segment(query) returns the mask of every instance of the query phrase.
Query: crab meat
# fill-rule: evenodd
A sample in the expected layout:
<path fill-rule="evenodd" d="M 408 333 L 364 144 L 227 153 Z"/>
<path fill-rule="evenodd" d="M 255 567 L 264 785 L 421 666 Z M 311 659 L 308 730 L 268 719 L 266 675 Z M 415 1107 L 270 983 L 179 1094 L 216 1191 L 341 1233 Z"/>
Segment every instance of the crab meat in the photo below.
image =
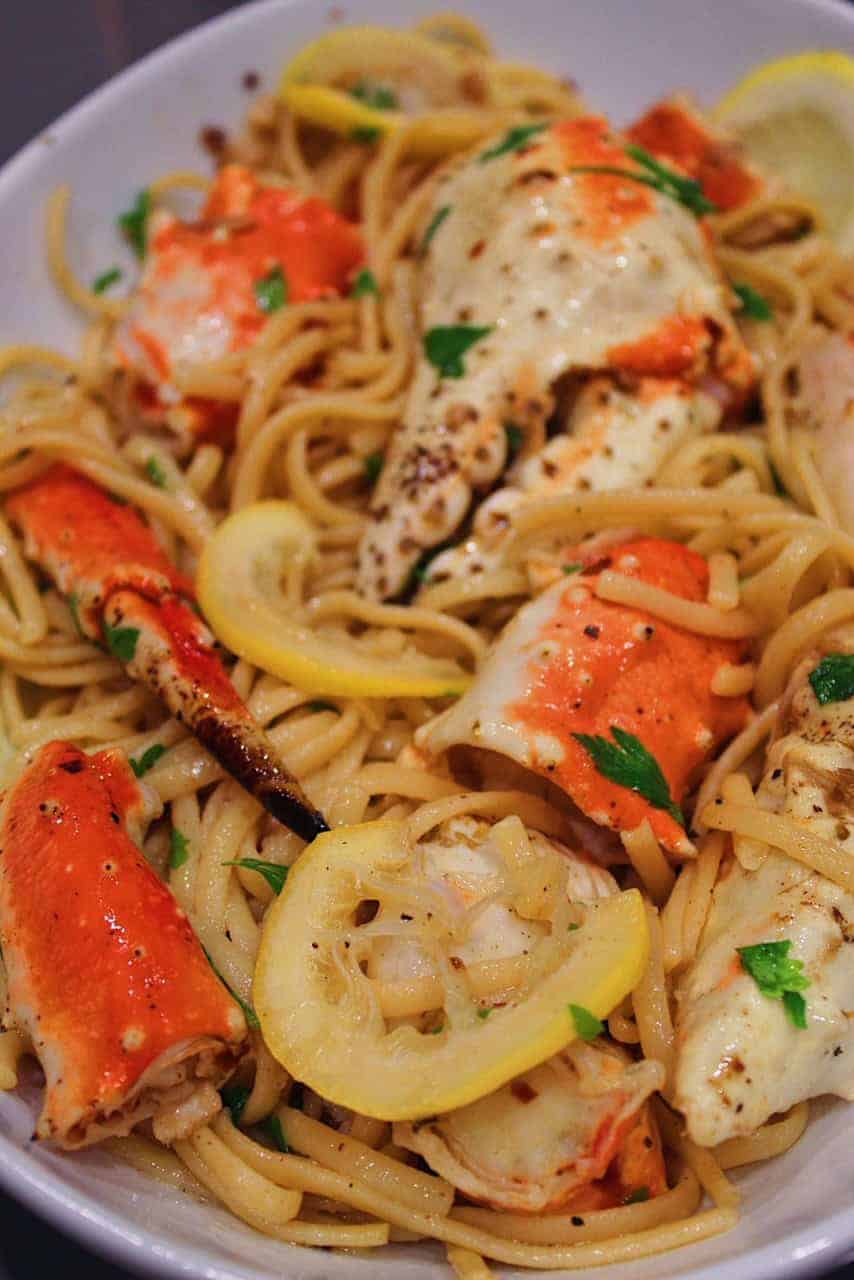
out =
<path fill-rule="evenodd" d="M 214 973 L 183 912 L 141 854 L 136 841 L 151 810 L 152 793 L 137 781 L 122 754 L 111 750 L 88 756 L 70 743 L 52 742 L 43 748 L 5 797 L 2 813 L 2 858 L 0 862 L 0 936 L 8 979 L 7 1022 L 27 1035 L 45 1073 L 46 1094 L 35 1134 L 70 1149 L 128 1132 L 142 1120 L 161 1117 L 167 1126 L 178 1107 L 205 1119 L 220 1106 L 215 1090 L 233 1070 L 248 1034 L 241 1010 Z"/>
<path fill-rule="evenodd" d="M 176 368 L 207 365 L 250 345 L 264 327 L 270 310 L 283 301 L 298 302 L 342 296 L 364 255 L 360 231 L 318 197 L 305 198 L 292 188 L 262 184 L 247 168 L 229 164 L 219 172 L 197 223 L 184 223 L 168 211 L 158 210 L 149 218 L 147 259 L 139 286 L 113 340 L 112 356 L 117 369 L 129 377 L 137 413 L 148 421 L 169 426 L 186 445 L 205 438 L 228 444 L 236 418 L 236 405 L 182 395 L 173 382 Z M 264 281 L 281 271 L 285 298 L 265 300 Z"/>
<path fill-rule="evenodd" d="M 597 554 L 585 547 L 564 549 L 566 565 L 582 569 L 560 579 L 522 609 L 500 635 L 469 690 L 455 704 L 416 733 L 416 744 L 434 756 L 449 750 L 452 767 L 490 771 L 497 755 L 559 787 L 588 820 L 617 832 L 633 831 L 647 819 L 658 840 L 672 853 L 686 853 L 692 848 L 682 827 L 666 809 L 655 807 L 641 794 L 602 775 L 576 734 L 588 734 L 609 738 L 614 725 L 636 736 L 658 763 L 675 804 L 680 804 L 705 761 L 745 724 L 750 710 L 745 697 L 721 697 L 711 691 L 712 680 L 722 665 L 739 663 L 746 655 L 743 642 L 700 636 L 637 610 L 596 597 L 598 574 L 609 568 L 692 601 L 705 601 L 709 570 L 704 558 L 682 545 L 650 537 L 637 537 Z"/>
<path fill-rule="evenodd" d="M 119 504 L 84 475 L 58 463 L 7 499 L 7 514 L 25 538 L 26 553 L 49 573 L 71 604 L 81 632 L 123 661 L 130 676 L 149 686 L 178 720 L 184 722 L 218 761 L 278 820 L 308 841 L 327 828 L 322 816 L 314 809 L 278 757 L 275 748 L 239 698 L 216 653 L 214 638 L 194 610 L 193 585 L 173 567 L 146 524 L 132 507 Z"/>
<path fill-rule="evenodd" d="M 444 1115 L 419 1123 L 396 1123 L 392 1134 L 397 1144 L 418 1153 L 431 1168 L 469 1198 L 502 1210 L 535 1213 L 581 1208 L 588 1210 L 622 1204 L 634 1193 L 660 1194 L 667 1189 L 660 1141 L 645 1100 L 665 1083 L 662 1065 L 650 1060 L 633 1063 L 614 1046 L 601 1040 L 591 1044 L 576 1043 L 482 1099 Z"/>
<path fill-rule="evenodd" d="M 850 479 L 854 471 L 854 334 L 847 338 L 841 334 L 820 330 L 806 346 L 797 365 L 800 387 L 800 401 L 807 421 L 815 431 L 815 462 L 842 526 L 849 533 L 854 533 L 854 488 Z"/>
<path fill-rule="evenodd" d="M 701 1145 L 714 1145 L 730 1137 L 749 1134 L 775 1114 L 806 1098 L 832 1093 L 854 1102 L 854 972 L 848 946 L 854 942 L 854 896 L 785 854 L 770 849 L 758 867 L 747 871 L 733 856 L 724 860 L 696 958 L 684 977 L 678 995 L 675 1101 L 685 1116 L 690 1136 Z M 808 677 L 827 653 L 854 654 L 854 627 L 830 633 L 794 672 L 784 699 L 757 798 L 761 807 L 790 817 L 804 830 L 815 833 L 854 857 L 854 699 L 819 704 Z M 791 941 L 790 957 L 801 961 L 810 985 L 805 991 L 807 1028 L 793 1026 L 780 1000 L 768 998 L 741 965 L 736 948 L 782 939 Z"/>
<path fill-rule="evenodd" d="M 424 340 L 401 430 L 395 436 L 372 503 L 371 518 L 360 549 L 359 586 L 364 593 L 380 598 L 398 594 L 421 553 L 452 536 L 468 511 L 473 494 L 487 492 L 508 461 L 507 422 L 514 424 L 534 450 L 540 448 L 556 401 L 555 384 L 566 376 L 608 371 L 616 377 L 678 379 L 692 395 L 708 379 L 742 397 L 754 380 L 754 366 L 729 313 L 729 296 L 701 225 L 681 204 L 628 177 L 582 171 L 588 167 L 638 168 L 602 118 L 582 118 L 542 129 L 523 147 L 491 155 L 495 147 L 450 167 L 438 185 L 428 217 L 435 219 L 446 210 L 426 249 L 421 290 L 420 327 Z M 460 357 L 437 369 L 427 356 L 430 333 L 457 325 L 485 331 Z M 621 442 L 634 431 L 630 417 L 621 427 Z"/>

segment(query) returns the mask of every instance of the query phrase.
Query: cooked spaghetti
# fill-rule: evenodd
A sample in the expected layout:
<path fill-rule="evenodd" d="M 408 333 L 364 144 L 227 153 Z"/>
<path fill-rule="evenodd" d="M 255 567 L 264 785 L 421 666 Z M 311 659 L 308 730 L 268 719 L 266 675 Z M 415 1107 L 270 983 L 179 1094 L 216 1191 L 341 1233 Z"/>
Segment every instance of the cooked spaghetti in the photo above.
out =
<path fill-rule="evenodd" d="M 55 282 L 89 321 L 77 359 L 27 344 L 0 351 L 0 487 L 8 506 L 1 522 L 0 681 L 8 849 L 30 764 L 48 742 L 76 743 L 95 762 L 128 757 L 140 786 L 115 800 L 115 764 L 97 765 L 113 800 L 96 839 L 125 822 L 245 1015 L 242 1046 L 213 1030 L 145 1070 L 126 1097 L 42 1132 L 70 1146 L 106 1137 L 117 1157 L 194 1195 L 210 1195 L 260 1232 L 293 1244 L 368 1250 L 392 1241 L 440 1240 L 458 1277 L 489 1276 L 486 1259 L 540 1269 L 578 1268 L 651 1255 L 731 1228 L 740 1196 L 723 1171 L 780 1155 L 804 1133 L 808 1097 L 852 1087 L 806 1062 L 790 1096 L 760 1116 L 737 1060 L 710 1101 L 695 1080 L 709 1052 L 708 1018 L 739 1027 L 725 991 L 748 989 L 766 1038 L 811 1037 L 810 988 L 833 1000 L 822 948 L 789 958 L 784 927 L 762 924 L 781 882 L 853 930 L 846 702 L 854 692 L 854 527 L 839 497 L 845 440 L 822 424 L 854 327 L 854 268 L 836 253 L 819 210 L 751 163 L 685 102 L 662 104 L 620 137 L 552 75 L 498 59 L 473 23 L 443 14 L 409 33 L 342 29 L 297 56 L 277 95 L 256 100 L 241 134 L 224 142 L 215 179 L 183 172 L 157 177 L 121 223 L 141 259 L 141 281 L 120 298 L 114 271 L 88 288 L 66 256 L 67 189 L 50 201 L 47 251 Z M 229 723 L 253 724 L 300 787 L 294 805 L 332 828 L 310 848 L 230 761 L 229 746 L 184 707 L 180 664 L 153 676 L 137 654 L 168 591 L 199 596 L 235 692 Z M 11 1010 L 0 1043 L 0 1088 L 16 1088 L 20 1063 L 46 1048 L 15 1005 L 37 962 L 9 854 L 0 911 Z M 102 497 L 144 517 L 146 570 L 95 561 L 83 508 Z M 755 914 L 747 927 L 725 895 L 736 877 Z M 53 502 L 57 478 L 76 488 L 65 529 Z M 170 211 L 175 194 L 189 188 L 200 203 L 191 222 Z M 126 513 L 117 556 L 133 561 L 134 516 Z M 560 308 L 586 310 L 582 342 Z M 184 646 L 209 644 L 182 613 Z M 57 767 L 89 777 L 76 754 Z"/>

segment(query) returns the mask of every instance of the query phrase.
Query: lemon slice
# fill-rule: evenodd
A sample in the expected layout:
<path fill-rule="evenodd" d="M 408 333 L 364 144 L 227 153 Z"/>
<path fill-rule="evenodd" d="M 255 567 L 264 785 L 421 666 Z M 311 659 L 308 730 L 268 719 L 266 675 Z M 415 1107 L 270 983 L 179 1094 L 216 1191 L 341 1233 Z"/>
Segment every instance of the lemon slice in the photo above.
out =
<path fill-rule="evenodd" d="M 771 173 L 780 176 L 791 190 L 808 198 L 824 213 L 829 231 L 843 252 L 854 251 L 854 58 L 837 51 L 803 53 L 769 62 L 751 72 L 719 102 L 714 115 L 739 135 L 751 156 Z"/>
<path fill-rule="evenodd" d="M 405 651 L 391 661 L 372 652 L 356 638 L 313 627 L 290 614 L 281 590 L 281 579 L 290 560 L 310 561 L 316 550 L 313 527 L 295 504 L 286 501 L 263 501 L 245 507 L 222 522 L 205 546 L 198 567 L 197 588 L 200 605 L 216 635 L 236 655 L 310 693 L 324 696 L 403 697 L 434 697 L 464 692 L 472 677 L 453 661 Z"/>
<path fill-rule="evenodd" d="M 493 1009 L 488 1019 L 447 1017 L 435 1035 L 401 1024 L 390 1031 L 359 967 L 363 947 L 370 944 L 371 927 L 359 925 L 358 904 L 391 894 L 394 915 L 410 921 L 415 938 L 436 902 L 420 890 L 417 867 L 403 822 L 381 820 L 324 834 L 300 857 L 264 922 L 252 996 L 267 1046 L 289 1072 L 327 1099 L 362 1114 L 386 1120 L 412 1120 L 458 1108 L 485 1095 L 564 1048 L 578 1034 L 569 1005 L 580 1005 L 602 1019 L 635 987 L 645 968 L 650 943 L 641 895 L 634 889 L 589 906 L 582 928 L 567 935 L 553 967 L 517 1000 Z"/>

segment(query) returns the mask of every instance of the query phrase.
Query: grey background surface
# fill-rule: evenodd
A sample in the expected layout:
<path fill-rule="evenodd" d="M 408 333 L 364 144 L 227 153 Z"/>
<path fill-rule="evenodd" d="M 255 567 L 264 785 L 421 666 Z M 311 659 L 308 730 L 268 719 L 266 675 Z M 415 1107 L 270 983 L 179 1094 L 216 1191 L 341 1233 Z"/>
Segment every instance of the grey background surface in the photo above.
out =
<path fill-rule="evenodd" d="M 0 164 L 16 152 L 22 145 L 74 103 L 129 64 L 176 35 L 237 5 L 226 0 L 25 0 L 21 3 L 3 0 L 0 4 Z M 86 1276 L 88 1280 L 130 1280 L 126 1272 L 96 1258 L 0 1194 L 0 1280 L 38 1280 L 45 1275 Z M 854 1280 L 854 1264 L 833 1272 L 834 1280 Z M 437 8 L 465 7 L 463 3 L 452 4 L 437 0 Z"/>

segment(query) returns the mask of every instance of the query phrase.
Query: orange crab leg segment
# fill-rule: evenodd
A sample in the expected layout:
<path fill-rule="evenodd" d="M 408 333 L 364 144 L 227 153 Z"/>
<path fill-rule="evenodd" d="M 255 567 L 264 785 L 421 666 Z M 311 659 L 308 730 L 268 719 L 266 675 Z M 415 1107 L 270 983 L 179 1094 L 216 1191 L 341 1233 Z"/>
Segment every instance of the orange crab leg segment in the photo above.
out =
<path fill-rule="evenodd" d="M 70 1148 L 85 1145 L 111 1132 L 125 1132 L 165 1104 L 175 1106 L 204 1080 L 217 1086 L 231 1072 L 247 1033 L 242 1011 L 212 970 L 184 913 L 147 862 L 129 833 L 142 819 L 145 797 L 122 754 L 110 750 L 89 757 L 70 743 L 53 742 L 44 747 L 6 796 L 0 827 L 0 936 L 9 984 L 9 1006 L 14 1024 L 29 1035 L 46 1077 L 46 1095 L 36 1134 Z"/>
<path fill-rule="evenodd" d="M 7 502 L 8 515 L 25 536 L 28 554 L 42 565 L 68 597 L 83 634 L 106 647 L 125 664 L 129 674 L 153 690 L 176 718 L 185 723 L 218 761 L 280 821 L 309 841 L 327 826 L 278 757 L 275 748 L 240 699 L 216 653 L 214 637 L 194 611 L 192 584 L 175 570 L 140 515 L 131 506 L 119 505 L 86 477 L 64 465 L 55 465 L 32 483 L 14 492 Z"/>

